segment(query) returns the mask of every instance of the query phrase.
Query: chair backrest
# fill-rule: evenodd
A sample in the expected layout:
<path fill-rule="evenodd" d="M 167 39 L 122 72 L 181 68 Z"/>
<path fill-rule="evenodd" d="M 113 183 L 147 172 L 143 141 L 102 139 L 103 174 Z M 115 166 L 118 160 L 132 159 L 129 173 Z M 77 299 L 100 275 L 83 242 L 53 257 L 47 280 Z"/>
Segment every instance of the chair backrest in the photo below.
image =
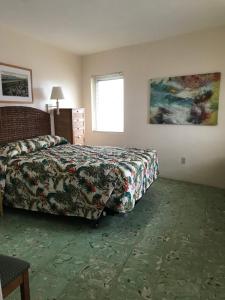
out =
<path fill-rule="evenodd" d="M 0 281 L 0 300 L 3 300 L 2 292 L 1 283 L 1 279 Z"/>

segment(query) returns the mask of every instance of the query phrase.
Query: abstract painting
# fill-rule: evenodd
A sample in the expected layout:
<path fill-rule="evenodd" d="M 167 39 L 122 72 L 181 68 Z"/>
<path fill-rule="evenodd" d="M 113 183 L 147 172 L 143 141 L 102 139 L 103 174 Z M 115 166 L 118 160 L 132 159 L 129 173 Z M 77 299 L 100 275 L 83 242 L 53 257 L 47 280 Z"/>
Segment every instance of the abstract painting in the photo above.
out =
<path fill-rule="evenodd" d="M 16 66 L 0 63 L 0 102 L 13 102 L 28 103 L 32 103 L 33 98 L 32 89 L 32 73 L 30 69 L 23 68 Z"/>
<path fill-rule="evenodd" d="M 165 124 L 188 125 L 217 125 L 218 116 L 219 93 L 221 73 L 212 73 L 192 75 L 185 76 L 169 77 L 150 80 L 150 118 L 149 123 L 154 124 Z"/>

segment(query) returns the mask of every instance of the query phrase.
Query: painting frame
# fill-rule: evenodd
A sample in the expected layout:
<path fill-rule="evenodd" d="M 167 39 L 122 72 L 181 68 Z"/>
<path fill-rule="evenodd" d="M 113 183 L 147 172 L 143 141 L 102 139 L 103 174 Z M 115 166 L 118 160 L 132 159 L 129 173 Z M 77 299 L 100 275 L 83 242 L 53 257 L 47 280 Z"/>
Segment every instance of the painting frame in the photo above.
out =
<path fill-rule="evenodd" d="M 221 72 L 216 72 L 200 73 L 189 75 L 181 75 L 165 76 L 157 78 L 153 78 L 149 80 L 149 106 L 148 123 L 152 125 L 190 125 L 213 126 L 218 125 L 218 118 L 220 94 Z"/>
<path fill-rule="evenodd" d="M 32 69 L 21 67 L 16 65 L 8 64 L 0 62 L 0 103 L 4 103 L 11 104 L 11 103 L 32 104 L 33 102 L 33 90 L 32 73 Z"/>

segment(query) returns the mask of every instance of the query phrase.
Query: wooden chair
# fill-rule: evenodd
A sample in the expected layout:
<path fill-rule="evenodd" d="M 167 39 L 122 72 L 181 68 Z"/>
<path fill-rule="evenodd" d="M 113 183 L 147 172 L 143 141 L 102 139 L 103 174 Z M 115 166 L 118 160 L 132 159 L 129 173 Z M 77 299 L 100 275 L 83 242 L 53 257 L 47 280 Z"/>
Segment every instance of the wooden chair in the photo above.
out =
<path fill-rule="evenodd" d="M 30 265 L 28 262 L 12 257 L 7 256 L 3 255 L 0 255 L 0 277 L 2 288 L 3 299 L 6 297 L 13 291 L 18 287 L 20 286 L 21 299 L 24 300 L 30 300 L 29 278 L 29 274 L 28 272 Z"/>
<path fill-rule="evenodd" d="M 0 217 L 3 216 L 3 196 L 0 191 Z"/>

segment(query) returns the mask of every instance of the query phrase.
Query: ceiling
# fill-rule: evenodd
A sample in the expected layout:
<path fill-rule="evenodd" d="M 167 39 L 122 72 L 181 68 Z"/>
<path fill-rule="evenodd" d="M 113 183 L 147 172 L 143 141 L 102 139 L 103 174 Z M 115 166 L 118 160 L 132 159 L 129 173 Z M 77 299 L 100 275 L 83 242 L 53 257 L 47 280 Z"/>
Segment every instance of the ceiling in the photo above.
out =
<path fill-rule="evenodd" d="M 218 26 L 225 24 L 225 0 L 0 0 L 0 23 L 20 32 L 78 54 L 88 54 L 119 47 L 167 38 L 172 36 Z"/>

